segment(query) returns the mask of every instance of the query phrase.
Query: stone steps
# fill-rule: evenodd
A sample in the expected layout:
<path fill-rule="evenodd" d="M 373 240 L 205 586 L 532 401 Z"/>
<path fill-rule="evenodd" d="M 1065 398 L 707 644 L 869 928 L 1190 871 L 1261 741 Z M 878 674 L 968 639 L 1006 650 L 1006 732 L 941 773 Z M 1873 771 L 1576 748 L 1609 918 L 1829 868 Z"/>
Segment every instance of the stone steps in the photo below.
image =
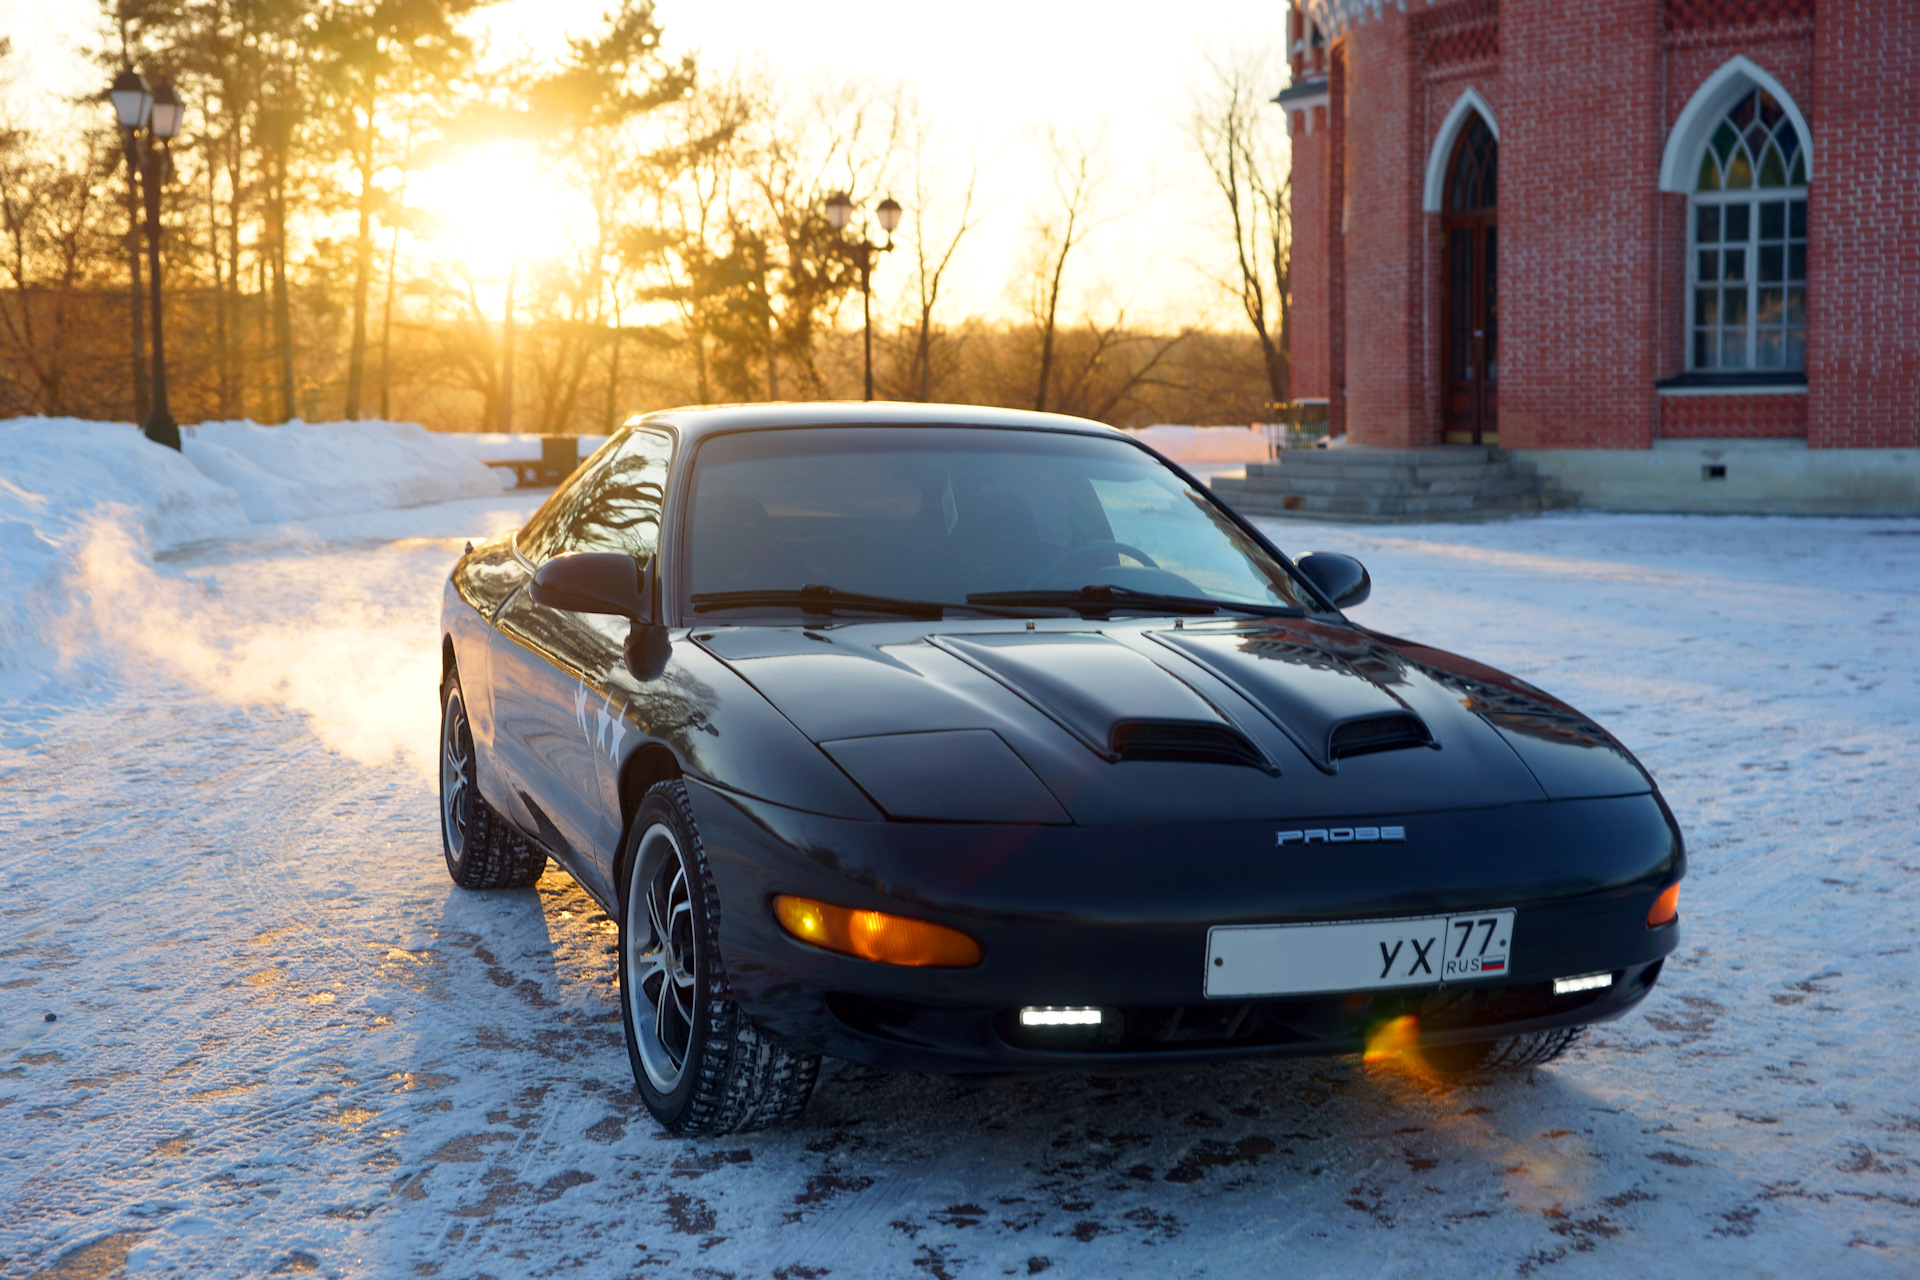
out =
<path fill-rule="evenodd" d="M 1492 446 L 1468 446 L 1426 449 L 1379 449 L 1351 446 L 1336 449 L 1287 451 L 1277 462 L 1249 463 L 1244 477 L 1215 477 L 1213 491 L 1245 515 L 1383 522 L 1484 519 L 1533 513 L 1569 504 L 1557 487 Z"/>

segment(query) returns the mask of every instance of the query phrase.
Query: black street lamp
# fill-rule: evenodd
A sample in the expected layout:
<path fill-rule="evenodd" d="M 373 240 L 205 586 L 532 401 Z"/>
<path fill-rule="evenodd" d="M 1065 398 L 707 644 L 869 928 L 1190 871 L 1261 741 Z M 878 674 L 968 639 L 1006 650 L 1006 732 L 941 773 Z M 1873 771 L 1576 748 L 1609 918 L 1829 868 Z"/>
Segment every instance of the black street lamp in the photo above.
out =
<path fill-rule="evenodd" d="M 128 255 L 131 359 L 130 367 L 135 419 L 144 423 L 150 409 L 143 311 L 145 301 L 138 243 L 141 199 L 139 147 L 136 130 L 145 127 L 153 98 L 145 78 L 128 68 L 118 74 L 108 92 L 119 122 L 127 168 L 127 206 L 128 228 L 125 246 Z"/>
<path fill-rule="evenodd" d="M 162 274 L 160 251 L 160 188 L 172 170 L 170 143 L 179 133 L 185 106 L 167 82 L 149 90 L 145 78 L 127 68 L 117 76 L 109 92 L 123 136 L 130 173 L 140 172 L 146 215 L 145 228 L 151 289 L 149 295 L 151 323 L 151 408 L 142 425 L 147 438 L 178 450 L 181 436 L 169 410 L 164 359 Z"/>
<path fill-rule="evenodd" d="M 873 375 L 870 300 L 870 279 L 876 253 L 891 251 L 894 247 L 891 237 L 903 214 L 902 206 L 889 196 L 876 207 L 877 218 L 887 237 L 885 245 L 876 245 L 863 236 L 859 242 L 853 242 L 840 238 L 833 242 L 834 248 L 853 262 L 860 270 L 863 304 L 863 336 L 865 365 L 864 400 L 873 401 Z M 827 217 L 836 232 L 843 232 L 851 220 L 854 204 L 847 192 L 834 192 L 826 202 Z"/>

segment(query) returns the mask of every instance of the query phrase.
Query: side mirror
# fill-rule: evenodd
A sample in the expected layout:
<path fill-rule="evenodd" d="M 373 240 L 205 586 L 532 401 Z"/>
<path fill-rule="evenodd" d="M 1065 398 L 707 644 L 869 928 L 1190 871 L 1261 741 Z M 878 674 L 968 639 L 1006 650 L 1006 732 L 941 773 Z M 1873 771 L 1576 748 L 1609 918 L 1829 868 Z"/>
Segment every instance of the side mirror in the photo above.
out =
<path fill-rule="evenodd" d="M 532 579 L 530 594 L 536 605 L 573 612 L 618 615 L 642 624 L 653 621 L 651 563 L 643 570 L 630 555 L 614 552 L 584 552 L 557 556 L 541 566 Z"/>
<path fill-rule="evenodd" d="M 1327 552 L 1314 552 L 1303 556 L 1294 562 L 1296 567 L 1337 609 L 1362 604 L 1370 596 L 1371 582 L 1369 573 L 1358 560 L 1343 554 Z"/>

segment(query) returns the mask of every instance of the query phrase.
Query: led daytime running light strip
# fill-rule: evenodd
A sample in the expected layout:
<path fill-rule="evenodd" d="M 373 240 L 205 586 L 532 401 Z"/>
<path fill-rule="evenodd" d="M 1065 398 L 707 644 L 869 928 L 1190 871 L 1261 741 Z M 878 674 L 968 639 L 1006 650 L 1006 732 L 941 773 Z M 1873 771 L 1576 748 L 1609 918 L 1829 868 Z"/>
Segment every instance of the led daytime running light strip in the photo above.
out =
<path fill-rule="evenodd" d="M 1611 972 L 1599 973 L 1555 979 L 1554 984 L 1554 994 L 1558 996 L 1608 987 L 1612 985 L 1613 979 Z"/>
<path fill-rule="evenodd" d="M 1088 1026 L 1099 1025 L 1102 1020 L 1102 1011 L 1098 1008 L 1038 1007 L 1027 1007 L 1020 1010 L 1020 1022 L 1022 1026 Z"/>

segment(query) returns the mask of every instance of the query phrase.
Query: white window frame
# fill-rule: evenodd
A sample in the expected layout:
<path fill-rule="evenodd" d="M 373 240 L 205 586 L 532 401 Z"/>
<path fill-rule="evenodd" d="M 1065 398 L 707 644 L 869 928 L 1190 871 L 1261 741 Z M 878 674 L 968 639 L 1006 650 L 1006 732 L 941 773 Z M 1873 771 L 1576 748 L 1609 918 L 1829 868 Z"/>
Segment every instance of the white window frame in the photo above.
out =
<path fill-rule="evenodd" d="M 1807 200 L 1815 170 L 1813 135 L 1796 101 L 1776 78 L 1746 56 L 1737 55 L 1727 60 L 1702 82 L 1675 121 L 1663 149 L 1657 183 L 1659 190 L 1687 195 L 1686 236 L 1684 367 L 1689 372 L 1740 375 L 1804 374 L 1805 352 L 1799 367 L 1756 368 L 1758 320 L 1758 264 L 1759 204 L 1769 199 Z M 1738 203 L 1749 204 L 1746 366 L 1731 370 L 1722 365 L 1702 370 L 1696 363 L 1695 338 L 1699 290 L 1702 286 L 1698 279 L 1697 210 L 1703 203 L 1722 206 Z M 1719 124 L 1740 100 L 1757 89 L 1769 94 L 1780 106 L 1797 135 L 1808 186 L 1700 193 L 1696 189 L 1701 165 Z M 1718 280 L 1712 287 L 1725 288 Z"/>
<path fill-rule="evenodd" d="M 1783 244 L 1791 245 L 1791 202 L 1806 203 L 1807 191 L 1803 186 L 1692 194 L 1689 198 L 1687 213 L 1687 312 L 1685 366 L 1690 373 L 1764 374 L 1805 373 L 1804 335 L 1799 365 L 1758 366 L 1759 289 L 1760 204 L 1787 201 L 1788 234 Z M 1723 234 L 1716 247 L 1723 255 L 1729 243 L 1724 236 L 1726 208 L 1733 205 L 1746 205 L 1749 210 L 1747 239 L 1740 244 L 1746 255 L 1744 281 L 1747 297 L 1745 329 L 1746 339 L 1745 363 L 1735 368 L 1723 363 L 1703 368 L 1696 363 L 1697 308 L 1702 287 L 1724 291 L 1729 285 L 1724 279 L 1708 282 L 1699 281 L 1698 208 L 1709 205 L 1719 207 Z M 1774 287 L 1807 289 L 1804 278 L 1797 286 L 1784 280 Z M 1729 326 L 1722 320 L 1714 326 L 1723 333 Z M 1808 327 L 1803 317 L 1802 332 Z M 1720 267 L 1724 275 L 1724 255 Z"/>
<path fill-rule="evenodd" d="M 1688 372 L 1746 375 L 1805 374 L 1805 291 L 1809 283 L 1804 276 L 1796 287 L 1784 278 L 1773 287 L 1803 290 L 1800 363 L 1763 367 L 1758 365 L 1759 293 L 1760 206 L 1764 203 L 1787 202 L 1783 252 L 1790 262 L 1792 238 L 1792 201 L 1808 202 L 1808 186 L 1755 187 L 1707 192 L 1689 190 L 1686 217 L 1686 314 L 1684 366 Z M 1724 235 L 1727 207 L 1744 204 L 1748 209 L 1748 234 L 1740 246 L 1746 257 L 1743 282 L 1746 290 L 1745 363 L 1733 368 L 1724 362 L 1704 368 L 1697 363 L 1698 310 L 1700 289 L 1710 287 L 1725 293 L 1724 253 L 1729 244 Z M 1711 283 L 1699 280 L 1698 210 L 1705 205 L 1720 209 L 1720 277 Z M 1712 118 L 1694 155 L 1692 170 L 1695 186 L 1714 133 L 1729 111 L 1755 89 L 1771 93 L 1758 84 L 1748 84 Z M 1790 124 L 1800 133 L 1801 161 L 1804 167 L 1807 142 L 1796 111 L 1786 113 Z M 1728 326 L 1722 316 L 1714 327 L 1723 337 Z M 1753 180 L 1758 183 L 1760 157 L 1754 157 Z"/>

